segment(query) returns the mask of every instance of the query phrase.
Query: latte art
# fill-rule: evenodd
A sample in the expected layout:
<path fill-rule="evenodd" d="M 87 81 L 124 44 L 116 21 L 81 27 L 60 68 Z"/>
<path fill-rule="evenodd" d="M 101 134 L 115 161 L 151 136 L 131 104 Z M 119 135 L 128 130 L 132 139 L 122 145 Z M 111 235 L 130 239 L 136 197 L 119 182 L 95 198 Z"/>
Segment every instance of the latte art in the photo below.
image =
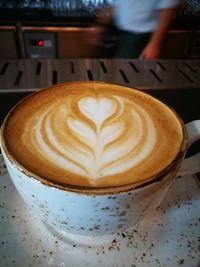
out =
<path fill-rule="evenodd" d="M 178 153 L 182 140 L 182 128 L 173 112 L 163 104 L 155 99 L 138 91 L 115 85 L 89 83 L 85 82 L 68 84 L 44 90 L 30 97 L 19 105 L 14 111 L 8 123 L 6 133 L 9 149 L 22 166 L 43 178 L 57 183 L 91 187 L 109 187 L 141 182 L 151 177 L 169 165 Z"/>
<path fill-rule="evenodd" d="M 62 168 L 81 175 L 89 177 L 94 184 L 97 178 L 126 171 L 134 167 L 150 155 L 156 143 L 156 131 L 153 122 L 146 111 L 131 101 L 122 97 L 112 96 L 114 97 L 102 97 L 94 96 L 82 97 L 70 96 L 60 103 L 51 107 L 42 114 L 39 114 L 39 118 L 31 133 L 33 140 L 34 146 L 47 160 L 51 160 Z"/>

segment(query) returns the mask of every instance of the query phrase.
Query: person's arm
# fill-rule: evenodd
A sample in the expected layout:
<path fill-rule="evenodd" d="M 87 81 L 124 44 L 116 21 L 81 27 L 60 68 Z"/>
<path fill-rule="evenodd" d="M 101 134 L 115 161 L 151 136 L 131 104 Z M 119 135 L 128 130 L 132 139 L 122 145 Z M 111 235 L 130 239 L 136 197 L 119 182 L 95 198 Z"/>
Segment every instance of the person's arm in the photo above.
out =
<path fill-rule="evenodd" d="M 109 7 L 108 7 L 102 10 L 97 13 L 97 18 L 96 23 L 101 25 L 103 26 L 107 26 L 110 22 L 111 24 L 111 22 L 113 18 L 113 7 L 111 6 Z"/>
<path fill-rule="evenodd" d="M 168 8 L 160 11 L 159 21 L 156 29 L 152 35 L 152 36 L 150 40 L 142 52 L 139 58 L 142 59 L 155 59 L 159 57 L 162 45 L 162 43 L 166 34 L 167 33 L 174 15 L 175 8 Z"/>
<path fill-rule="evenodd" d="M 86 42 L 87 42 L 93 45 L 97 45 L 102 42 L 101 41 L 101 40 L 106 28 L 112 20 L 113 16 L 113 8 L 111 7 L 109 7 L 102 10 L 97 13 L 97 17 L 95 23 L 92 28 L 95 28 L 95 30 L 90 30 L 86 37 Z"/>

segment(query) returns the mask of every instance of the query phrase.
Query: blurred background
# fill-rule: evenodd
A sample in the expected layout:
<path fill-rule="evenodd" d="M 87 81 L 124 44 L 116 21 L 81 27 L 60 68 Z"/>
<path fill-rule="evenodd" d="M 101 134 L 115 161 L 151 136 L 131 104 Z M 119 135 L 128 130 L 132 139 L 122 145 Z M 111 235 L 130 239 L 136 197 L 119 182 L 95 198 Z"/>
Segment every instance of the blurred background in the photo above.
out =
<path fill-rule="evenodd" d="M 88 34 L 97 31 L 99 27 L 95 24 L 97 12 L 112 4 L 112 0 L 12 0 L 0 0 L 0 59 L 41 58 L 107 58 L 111 57 L 115 41 L 115 32 L 108 30 L 104 38 L 98 45 L 98 47 L 91 44 L 86 41 Z M 200 58 L 200 0 L 182 0 L 181 4 L 176 13 L 175 18 L 169 31 L 161 57 L 163 59 L 193 59 Z"/>

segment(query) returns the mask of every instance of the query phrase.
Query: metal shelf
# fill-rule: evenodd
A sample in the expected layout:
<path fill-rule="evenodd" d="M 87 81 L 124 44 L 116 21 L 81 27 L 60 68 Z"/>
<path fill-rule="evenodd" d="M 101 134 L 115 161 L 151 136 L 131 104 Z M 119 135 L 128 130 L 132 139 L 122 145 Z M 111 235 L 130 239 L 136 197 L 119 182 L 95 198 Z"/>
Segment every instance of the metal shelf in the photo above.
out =
<path fill-rule="evenodd" d="M 72 81 L 90 80 L 111 82 L 139 88 L 140 89 L 173 89 L 200 88 L 200 60 L 166 60 L 146 61 L 127 59 L 80 59 L 76 60 L 68 59 L 37 60 L 27 59 L 25 60 L 0 60 L 0 93 L 17 92 L 31 92 L 50 86 L 54 84 Z"/>

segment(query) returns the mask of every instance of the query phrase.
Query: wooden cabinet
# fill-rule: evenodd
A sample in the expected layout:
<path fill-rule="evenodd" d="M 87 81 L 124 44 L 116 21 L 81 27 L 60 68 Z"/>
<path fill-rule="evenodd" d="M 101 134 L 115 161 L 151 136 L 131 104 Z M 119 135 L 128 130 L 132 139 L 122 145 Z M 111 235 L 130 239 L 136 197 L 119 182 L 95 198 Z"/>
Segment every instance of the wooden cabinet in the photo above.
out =
<path fill-rule="evenodd" d="M 11 27 L 0 28 L 0 59 L 14 59 L 18 58 L 17 48 L 16 37 L 15 29 Z"/>
<path fill-rule="evenodd" d="M 96 28 L 90 28 L 85 27 L 81 28 L 77 27 L 70 27 L 68 28 L 64 28 L 63 30 L 59 30 L 57 34 L 57 38 L 58 57 L 61 58 L 89 58 L 108 57 L 110 50 L 102 46 L 98 46 L 91 44 L 90 40 L 96 33 Z"/>

